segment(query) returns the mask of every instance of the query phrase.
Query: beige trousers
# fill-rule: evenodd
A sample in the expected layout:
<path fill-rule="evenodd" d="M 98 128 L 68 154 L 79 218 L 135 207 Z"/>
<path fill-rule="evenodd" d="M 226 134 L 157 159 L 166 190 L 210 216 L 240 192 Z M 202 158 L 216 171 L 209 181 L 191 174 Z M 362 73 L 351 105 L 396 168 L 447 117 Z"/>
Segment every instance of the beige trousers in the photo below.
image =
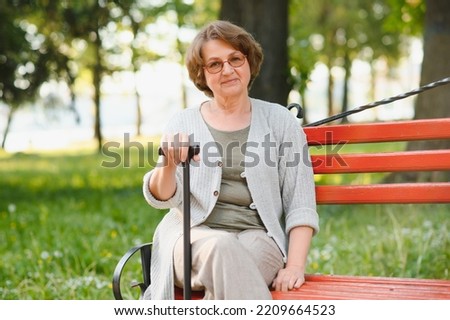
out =
<path fill-rule="evenodd" d="M 205 290 L 205 299 L 228 300 L 268 300 L 272 298 L 268 287 L 284 264 L 281 252 L 272 238 L 268 237 L 264 230 L 247 230 L 240 232 L 231 232 L 214 229 L 204 226 L 198 226 L 191 229 L 192 259 L 192 268 L 191 281 L 193 290 Z M 176 286 L 182 288 L 184 275 L 183 270 L 183 241 L 182 236 L 176 243 L 174 251 L 174 269 Z"/>

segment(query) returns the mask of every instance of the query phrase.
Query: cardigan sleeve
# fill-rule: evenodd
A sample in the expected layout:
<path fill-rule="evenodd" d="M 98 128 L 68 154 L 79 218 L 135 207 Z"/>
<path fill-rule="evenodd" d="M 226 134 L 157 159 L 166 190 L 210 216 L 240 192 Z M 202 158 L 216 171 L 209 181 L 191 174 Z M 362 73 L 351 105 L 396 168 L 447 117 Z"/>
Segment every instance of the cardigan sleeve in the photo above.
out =
<path fill-rule="evenodd" d="M 152 206 L 157 209 L 168 209 L 180 206 L 182 202 L 182 174 L 181 169 L 179 166 L 176 171 L 176 190 L 174 195 L 170 199 L 163 201 L 156 199 L 149 189 L 149 182 L 152 175 L 155 169 L 153 169 L 144 175 L 143 180 L 143 191 L 144 197 L 148 203 Z M 164 130 L 164 133 L 170 133 L 183 132 L 184 130 L 182 118 L 180 114 L 177 114 L 171 119 Z"/>
<path fill-rule="evenodd" d="M 283 142 L 280 147 L 279 154 L 279 161 L 280 183 L 287 235 L 291 229 L 297 226 L 308 226 L 312 228 L 315 235 L 319 230 L 319 218 L 316 209 L 315 187 L 313 171 L 305 133 L 294 118 L 287 117 L 287 123 L 284 132 Z"/>
<path fill-rule="evenodd" d="M 163 201 L 156 199 L 149 189 L 149 183 L 151 176 L 154 172 L 154 169 L 144 175 L 143 180 L 143 191 L 144 197 L 149 204 L 153 207 L 157 209 L 167 209 L 179 206 L 182 201 L 182 189 L 181 176 L 177 168 L 176 175 L 176 190 L 174 195 L 170 199 Z"/>

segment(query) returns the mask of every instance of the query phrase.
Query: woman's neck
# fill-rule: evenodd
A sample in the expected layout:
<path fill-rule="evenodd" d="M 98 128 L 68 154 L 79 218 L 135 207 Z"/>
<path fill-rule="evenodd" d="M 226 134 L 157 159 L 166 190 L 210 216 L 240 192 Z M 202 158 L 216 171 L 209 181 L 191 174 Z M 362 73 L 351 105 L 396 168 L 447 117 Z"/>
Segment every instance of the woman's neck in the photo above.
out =
<path fill-rule="evenodd" d="M 220 115 L 234 115 L 232 114 L 239 115 L 246 114 L 251 112 L 251 104 L 250 100 L 247 96 L 243 98 L 232 99 L 215 98 L 211 99 L 208 106 L 211 113 L 216 113 Z"/>
<path fill-rule="evenodd" d="M 221 103 L 217 103 L 217 100 L 213 99 L 201 105 L 201 113 L 206 123 L 217 130 L 226 131 L 233 131 L 242 129 L 250 125 L 252 111 L 250 99 L 247 97 L 246 101 L 241 101 L 239 104 L 235 103 L 229 103 L 225 104 Z"/>

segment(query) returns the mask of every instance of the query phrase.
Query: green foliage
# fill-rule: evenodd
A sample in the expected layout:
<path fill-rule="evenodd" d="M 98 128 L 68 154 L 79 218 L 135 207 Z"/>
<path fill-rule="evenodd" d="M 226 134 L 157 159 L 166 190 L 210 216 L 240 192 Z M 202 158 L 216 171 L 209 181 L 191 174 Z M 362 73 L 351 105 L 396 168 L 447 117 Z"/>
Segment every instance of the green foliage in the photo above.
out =
<path fill-rule="evenodd" d="M 367 62 L 373 66 L 376 61 L 385 61 L 391 65 L 395 65 L 399 60 L 401 56 L 407 54 L 403 49 L 407 48 L 408 39 L 402 32 L 400 26 L 404 26 L 403 22 L 396 16 L 392 14 L 393 5 L 405 1 L 389 0 L 353 0 L 349 1 L 337 0 L 324 0 L 310 1 L 290 0 L 290 37 L 288 42 L 290 55 L 291 75 L 294 87 L 303 96 L 311 73 L 317 63 L 321 62 L 327 66 L 329 72 L 328 89 L 328 111 L 330 115 L 335 113 L 332 96 L 334 80 L 330 70 L 334 67 L 343 68 L 345 75 L 342 91 L 344 96 L 341 105 L 341 112 L 348 109 L 348 80 L 350 76 L 352 63 L 357 59 Z M 418 16 L 411 16 L 410 25 L 417 25 Z"/>
<path fill-rule="evenodd" d="M 2 102 L 11 108 L 15 108 L 25 102 L 31 102 L 35 97 L 37 91 L 42 83 L 47 80 L 48 75 L 48 71 L 45 65 L 47 58 L 46 52 L 40 52 L 38 44 L 42 40 L 37 37 L 37 33 L 33 26 L 23 21 L 17 7 L 13 5 L 9 5 L 7 1 L 0 0 L 0 36 L 0 102 Z"/>
<path fill-rule="evenodd" d="M 425 0 L 412 0 L 408 1 L 400 0 L 386 0 L 389 7 L 389 13 L 386 17 L 384 26 L 388 31 L 410 35 L 420 36 L 423 32 L 424 24 L 423 25 L 426 6 Z"/>
<path fill-rule="evenodd" d="M 308 49 L 312 49 L 320 55 L 323 62 L 330 65 L 338 65 L 342 64 L 341 60 L 346 52 L 351 54 L 351 59 L 355 58 L 368 48 L 372 50 L 370 57 L 358 56 L 363 59 L 376 59 L 383 55 L 398 56 L 401 31 L 386 27 L 386 19 L 391 19 L 392 9 L 390 5 L 397 0 L 358 0 L 346 1 L 336 0 L 332 1 L 322 0 L 311 2 L 292 0 L 290 11 L 290 22 L 291 36 L 298 42 L 305 44 L 299 48 L 292 47 L 293 51 Z M 411 18 L 411 24 L 417 21 Z"/>
<path fill-rule="evenodd" d="M 289 56 L 293 88 L 298 90 L 302 94 L 304 94 L 311 73 L 315 66 L 315 65 L 319 58 L 318 52 L 314 47 L 313 36 L 317 31 L 315 28 L 315 20 L 318 19 L 318 11 L 319 7 L 314 5 L 310 2 L 306 1 L 290 1 L 289 12 L 290 17 L 289 22 L 289 33 L 290 35 L 288 40 Z"/>

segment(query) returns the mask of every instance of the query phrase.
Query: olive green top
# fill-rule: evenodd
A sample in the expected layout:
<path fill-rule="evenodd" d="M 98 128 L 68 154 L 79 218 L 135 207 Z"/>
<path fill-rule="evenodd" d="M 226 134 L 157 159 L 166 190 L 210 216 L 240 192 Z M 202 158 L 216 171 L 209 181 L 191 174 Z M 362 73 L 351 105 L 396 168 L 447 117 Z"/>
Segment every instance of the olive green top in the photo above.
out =
<path fill-rule="evenodd" d="M 240 130 L 234 131 L 221 131 L 207 125 L 215 141 L 222 158 L 222 175 L 220 191 L 217 202 L 213 210 L 204 223 L 206 225 L 212 228 L 218 228 L 232 231 L 250 229 L 264 229 L 264 226 L 256 209 L 254 206 L 251 195 L 246 182 L 244 169 L 245 149 L 250 126 Z"/>

